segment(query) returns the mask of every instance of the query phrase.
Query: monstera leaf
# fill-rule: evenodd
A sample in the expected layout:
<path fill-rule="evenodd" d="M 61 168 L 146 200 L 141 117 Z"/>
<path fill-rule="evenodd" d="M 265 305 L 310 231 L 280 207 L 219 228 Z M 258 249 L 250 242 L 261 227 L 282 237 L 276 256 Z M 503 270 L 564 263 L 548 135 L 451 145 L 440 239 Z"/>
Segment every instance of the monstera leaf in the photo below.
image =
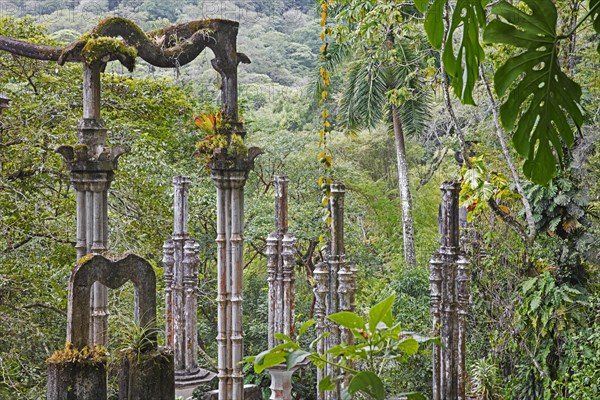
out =
<path fill-rule="evenodd" d="M 533 181 L 540 184 L 546 184 L 556 174 L 556 157 L 561 162 L 563 153 L 563 145 L 572 146 L 574 139 L 572 123 L 579 129 L 583 122 L 583 113 L 580 105 L 581 87 L 562 72 L 558 59 L 557 11 L 551 0 L 523 0 L 532 12 L 521 11 L 503 0 L 492 8 L 492 12 L 505 20 L 496 19 L 489 23 L 484 33 L 484 41 L 507 44 L 525 49 L 522 53 L 509 59 L 494 75 L 495 91 L 502 96 L 510 90 L 508 97 L 500 108 L 500 116 L 503 124 L 507 129 L 514 130 L 513 141 L 515 148 L 526 160 L 523 167 L 525 175 Z"/>
<path fill-rule="evenodd" d="M 487 4 L 488 0 L 457 0 L 451 19 L 443 55 L 442 55 L 446 72 L 452 77 L 452 86 L 457 97 L 465 104 L 475 104 L 472 95 L 473 89 L 478 77 L 479 65 L 484 58 L 484 52 L 479 39 L 480 29 L 485 26 L 485 15 L 484 8 Z M 426 13 L 424 25 L 429 41 L 435 48 L 440 49 L 443 43 L 444 27 L 444 9 L 448 0 L 434 0 Z M 423 5 L 415 0 L 415 5 L 420 9 Z M 455 52 L 453 42 L 458 42 L 458 47 Z"/>
<path fill-rule="evenodd" d="M 475 0 L 458 0 L 452 16 L 447 43 L 444 50 L 443 59 L 446 71 L 452 78 L 452 85 L 456 96 L 465 104 L 475 105 L 472 95 L 473 89 L 478 77 L 479 65 L 483 60 L 485 56 L 484 52 L 479 40 L 480 28 L 485 26 L 485 16 L 484 7 L 487 1 Z M 457 53 L 455 53 L 453 46 L 453 38 L 459 27 L 463 27 L 460 31 L 462 35 Z"/>

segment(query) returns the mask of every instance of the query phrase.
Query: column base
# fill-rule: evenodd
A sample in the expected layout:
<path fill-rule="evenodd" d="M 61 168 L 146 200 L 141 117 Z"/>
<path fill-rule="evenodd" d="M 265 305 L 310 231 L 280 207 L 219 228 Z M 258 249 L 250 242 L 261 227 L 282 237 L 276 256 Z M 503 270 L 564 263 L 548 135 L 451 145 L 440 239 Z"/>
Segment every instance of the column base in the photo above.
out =
<path fill-rule="evenodd" d="M 244 400 L 263 400 L 262 394 L 260 388 L 255 385 L 248 384 L 244 386 Z M 213 390 L 206 393 L 202 398 L 202 400 L 219 400 L 219 396 L 218 390 Z"/>
<path fill-rule="evenodd" d="M 72 362 L 48 362 L 47 368 L 48 374 L 47 399 L 52 400 L 105 399 L 107 396 L 107 386 L 106 363 L 102 362 L 85 361 L 81 362 L 74 361 Z"/>
<path fill-rule="evenodd" d="M 216 373 L 203 369 L 199 368 L 193 371 L 189 371 L 185 370 L 175 371 L 175 385 L 176 391 L 183 390 L 191 387 L 194 388 L 198 386 L 203 384 L 207 384 L 217 377 Z"/>

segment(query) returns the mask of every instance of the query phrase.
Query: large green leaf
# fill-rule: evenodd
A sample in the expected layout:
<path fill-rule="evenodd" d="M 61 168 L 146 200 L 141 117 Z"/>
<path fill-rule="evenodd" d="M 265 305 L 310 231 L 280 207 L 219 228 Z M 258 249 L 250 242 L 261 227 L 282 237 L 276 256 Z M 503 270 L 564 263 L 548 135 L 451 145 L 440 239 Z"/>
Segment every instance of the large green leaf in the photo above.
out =
<path fill-rule="evenodd" d="M 413 355 L 417 353 L 419 348 L 419 343 L 413 338 L 409 338 L 404 340 L 398 344 L 398 349 L 402 351 L 406 354 L 409 355 Z"/>
<path fill-rule="evenodd" d="M 371 333 L 375 333 L 378 325 L 382 321 L 386 326 L 391 327 L 393 323 L 392 307 L 395 299 L 395 295 L 393 294 L 379 303 L 375 305 L 370 309 L 369 314 L 369 330 Z"/>
<path fill-rule="evenodd" d="M 447 0 L 434 0 L 434 1 L 427 11 L 424 22 L 424 26 L 428 39 L 434 48 L 440 49 L 442 45 L 444 36 L 444 18 L 443 20 L 444 9 Z"/>
<path fill-rule="evenodd" d="M 484 4 L 488 1 L 474 0 L 458 0 L 452 16 L 448 37 L 444 51 L 443 58 L 445 70 L 452 78 L 452 85 L 456 96 L 465 104 L 475 105 L 472 93 L 478 77 L 479 66 L 485 56 L 483 49 L 480 43 L 480 28 L 485 26 L 485 19 Z M 453 45 L 454 37 L 459 32 L 462 36 L 456 53 Z"/>
<path fill-rule="evenodd" d="M 480 42 L 480 31 L 485 25 L 486 20 L 484 9 L 489 0 L 457 0 L 456 5 L 452 14 L 444 51 L 442 55 L 446 72 L 452 77 L 452 86 L 457 97 L 465 104 L 475 104 L 472 95 L 473 89 L 478 77 L 479 66 L 484 57 L 484 52 Z M 441 49 L 444 39 L 444 10 L 448 0 L 435 0 L 426 12 L 424 27 L 430 42 L 434 48 Z M 455 52 L 454 43 L 459 44 Z"/>
<path fill-rule="evenodd" d="M 380 378 L 375 373 L 368 371 L 362 371 L 355 375 L 350 382 L 348 389 L 349 394 L 353 395 L 359 392 L 365 393 L 377 400 L 385 400 L 385 391 L 384 386 Z"/>
<path fill-rule="evenodd" d="M 327 318 L 341 326 L 351 329 L 365 329 L 365 321 L 361 317 L 354 313 L 347 311 L 343 311 L 327 316 Z"/>
<path fill-rule="evenodd" d="M 496 19 L 489 23 L 484 33 L 484 40 L 488 42 L 508 44 L 525 49 L 522 53 L 507 60 L 505 64 L 497 70 L 494 79 L 496 92 L 501 96 L 510 91 L 507 99 L 500 108 L 501 121 L 507 129 L 514 129 L 513 142 L 516 149 L 526 159 L 523 169 L 526 176 L 536 183 L 545 184 L 556 174 L 556 157 L 561 162 L 563 153 L 563 145 L 572 146 L 574 138 L 571 122 L 578 128 L 583 124 L 583 115 L 580 103 L 581 87 L 562 72 L 558 59 L 557 10 L 551 0 L 524 0 L 532 13 L 525 13 L 503 0 L 492 8 L 492 12 L 505 20 Z"/>
<path fill-rule="evenodd" d="M 427 7 L 429 4 L 429 0 L 414 0 L 414 4 L 418 11 L 422 13 L 423 13 L 426 11 Z"/>
<path fill-rule="evenodd" d="M 593 21 L 593 25 L 596 32 L 600 34 L 600 0 L 590 0 L 589 8 L 591 12 L 591 16 Z M 600 44 L 599 42 L 597 49 L 600 54 Z"/>
<path fill-rule="evenodd" d="M 311 355 L 311 353 L 303 350 L 298 350 L 291 352 L 287 357 L 286 362 L 287 368 L 290 369 L 303 362 Z"/>

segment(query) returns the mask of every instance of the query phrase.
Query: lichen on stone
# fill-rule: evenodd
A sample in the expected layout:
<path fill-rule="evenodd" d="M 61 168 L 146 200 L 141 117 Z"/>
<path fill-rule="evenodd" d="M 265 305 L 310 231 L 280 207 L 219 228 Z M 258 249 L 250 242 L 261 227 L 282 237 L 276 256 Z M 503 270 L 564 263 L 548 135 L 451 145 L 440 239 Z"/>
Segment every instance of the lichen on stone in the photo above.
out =
<path fill-rule="evenodd" d="M 85 265 L 88 262 L 94 257 L 94 254 L 90 253 L 81 257 L 78 262 L 78 265 L 81 266 Z"/>

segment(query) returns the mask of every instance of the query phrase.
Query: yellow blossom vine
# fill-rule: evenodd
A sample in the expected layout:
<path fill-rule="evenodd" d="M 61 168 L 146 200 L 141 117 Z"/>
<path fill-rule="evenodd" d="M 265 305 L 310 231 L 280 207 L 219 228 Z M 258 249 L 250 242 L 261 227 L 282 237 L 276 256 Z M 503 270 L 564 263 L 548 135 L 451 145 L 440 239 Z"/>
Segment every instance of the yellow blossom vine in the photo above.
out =
<path fill-rule="evenodd" d="M 320 25 L 322 29 L 320 36 L 323 43 L 320 48 L 320 59 L 322 65 L 320 69 L 320 79 L 322 88 L 320 100 L 321 120 L 321 126 L 319 134 L 319 153 L 318 158 L 321 165 L 322 173 L 319 178 L 318 183 L 322 191 L 323 219 L 328 226 L 331 221 L 331 214 L 328 208 L 329 198 L 331 194 L 331 184 L 333 181 L 331 177 L 332 159 L 332 155 L 328 148 L 328 135 L 331 131 L 331 123 L 329 119 L 329 112 L 327 108 L 327 101 L 329 98 L 330 78 L 330 74 L 326 67 L 328 56 L 327 52 L 331 30 L 327 25 L 329 7 L 333 3 L 329 0 L 320 0 L 321 10 L 321 16 Z"/>

